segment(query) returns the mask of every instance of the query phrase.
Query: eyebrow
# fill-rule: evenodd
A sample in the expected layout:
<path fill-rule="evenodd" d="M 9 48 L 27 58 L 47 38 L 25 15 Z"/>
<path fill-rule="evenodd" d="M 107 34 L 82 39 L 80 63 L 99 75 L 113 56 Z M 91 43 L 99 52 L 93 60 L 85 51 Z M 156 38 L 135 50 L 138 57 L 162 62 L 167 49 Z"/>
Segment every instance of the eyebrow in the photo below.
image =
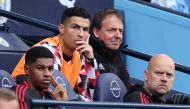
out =
<path fill-rule="evenodd" d="M 36 66 L 41 67 L 53 67 L 53 65 L 49 65 L 47 66 L 43 64 L 39 64 Z"/>
<path fill-rule="evenodd" d="M 78 26 L 84 28 L 89 28 L 89 26 L 84 27 L 86 26 L 82 26 L 76 23 L 70 24 L 73 26 Z"/>

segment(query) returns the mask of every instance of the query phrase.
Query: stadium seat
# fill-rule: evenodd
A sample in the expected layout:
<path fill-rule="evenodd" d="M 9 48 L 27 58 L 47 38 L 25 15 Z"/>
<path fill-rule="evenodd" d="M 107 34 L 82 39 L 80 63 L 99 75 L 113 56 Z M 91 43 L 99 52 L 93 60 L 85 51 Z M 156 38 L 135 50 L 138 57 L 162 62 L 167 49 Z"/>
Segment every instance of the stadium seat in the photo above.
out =
<path fill-rule="evenodd" d="M 77 101 L 78 99 L 76 95 L 76 94 L 72 88 L 70 84 L 66 78 L 60 71 L 56 70 L 54 72 L 54 76 L 57 82 L 62 85 L 62 86 L 66 88 L 69 100 L 72 101 Z M 52 90 L 54 90 L 54 86 L 53 88 L 52 83 L 49 88 Z"/>
<path fill-rule="evenodd" d="M 17 35 L 13 33 L 5 32 L 0 31 L 0 61 L 4 63 L 2 64 L 1 62 L 0 67 L 0 69 L 4 69 L 5 70 L 9 73 L 11 74 L 17 64 L 24 52 L 28 50 L 29 48 L 30 47 L 26 45 Z"/>
<path fill-rule="evenodd" d="M 127 91 L 125 86 L 123 82 L 122 82 L 118 76 L 112 73 L 103 73 L 105 74 L 101 74 L 98 79 L 96 83 L 94 94 L 94 98 L 93 96 L 94 101 L 99 101 L 103 102 L 101 101 L 108 102 L 123 102 L 123 97 L 126 92 Z"/>
<path fill-rule="evenodd" d="M 0 87 L 3 88 L 7 88 L 12 89 L 16 88 L 16 84 L 17 85 L 15 81 L 8 72 L 4 70 L 0 70 Z"/>

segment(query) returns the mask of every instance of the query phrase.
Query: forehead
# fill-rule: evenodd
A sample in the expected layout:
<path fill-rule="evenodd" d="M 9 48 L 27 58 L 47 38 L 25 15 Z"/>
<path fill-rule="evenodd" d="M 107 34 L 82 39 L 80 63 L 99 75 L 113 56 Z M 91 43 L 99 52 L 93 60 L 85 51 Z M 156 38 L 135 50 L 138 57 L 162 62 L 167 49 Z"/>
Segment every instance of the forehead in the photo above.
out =
<path fill-rule="evenodd" d="M 174 64 L 166 61 L 159 61 L 155 62 L 152 66 L 152 70 L 157 71 L 165 72 L 174 73 L 175 69 Z"/>
<path fill-rule="evenodd" d="M 34 64 L 32 65 L 36 65 L 39 66 L 37 65 L 46 66 L 52 66 L 54 61 L 53 58 L 38 58 Z"/>
<path fill-rule="evenodd" d="M 118 27 L 123 28 L 123 25 L 122 20 L 115 15 L 113 14 L 109 14 L 111 15 L 107 15 L 102 22 L 102 26 L 104 23 L 104 25 L 111 26 L 118 26 L 116 27 L 120 26 Z"/>
<path fill-rule="evenodd" d="M 71 24 L 76 24 L 83 27 L 89 27 L 90 25 L 90 20 L 86 18 L 75 16 L 68 18 L 66 22 L 65 21 L 65 25 L 71 25 L 69 24 L 73 25 Z"/>

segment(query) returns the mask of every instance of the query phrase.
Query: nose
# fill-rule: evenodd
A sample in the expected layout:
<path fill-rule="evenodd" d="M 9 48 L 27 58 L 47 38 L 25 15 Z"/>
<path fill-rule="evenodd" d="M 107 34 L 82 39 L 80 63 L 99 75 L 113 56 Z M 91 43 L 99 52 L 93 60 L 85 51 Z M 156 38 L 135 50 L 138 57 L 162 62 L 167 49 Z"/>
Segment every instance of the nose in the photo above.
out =
<path fill-rule="evenodd" d="M 79 37 L 82 38 L 84 37 L 84 32 L 82 28 L 79 30 Z"/>
<path fill-rule="evenodd" d="M 117 38 L 121 38 L 122 36 L 122 32 L 119 31 L 121 30 L 117 30 L 116 32 L 115 30 L 115 37 Z"/>
<path fill-rule="evenodd" d="M 167 82 L 167 78 L 166 74 L 163 74 L 161 78 L 161 82 Z"/>
<path fill-rule="evenodd" d="M 52 73 L 48 70 L 50 69 L 45 69 L 44 72 L 44 76 L 48 77 L 51 76 Z"/>

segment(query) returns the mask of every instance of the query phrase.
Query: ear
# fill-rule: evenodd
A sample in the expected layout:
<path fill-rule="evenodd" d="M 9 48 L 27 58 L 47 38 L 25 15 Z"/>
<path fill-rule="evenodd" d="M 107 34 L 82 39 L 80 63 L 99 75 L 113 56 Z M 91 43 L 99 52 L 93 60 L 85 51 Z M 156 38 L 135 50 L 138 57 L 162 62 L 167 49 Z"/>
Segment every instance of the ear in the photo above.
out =
<path fill-rule="evenodd" d="M 25 64 L 24 66 L 24 70 L 27 76 L 29 73 L 29 66 Z"/>
<path fill-rule="evenodd" d="M 93 32 L 95 37 L 99 38 L 99 29 L 95 28 L 93 28 Z"/>
<path fill-rule="evenodd" d="M 148 71 L 146 69 L 144 72 L 144 76 L 145 82 L 147 79 L 148 75 Z"/>
<path fill-rule="evenodd" d="M 58 27 L 60 34 L 63 34 L 64 30 L 64 25 L 63 24 L 59 24 Z"/>

